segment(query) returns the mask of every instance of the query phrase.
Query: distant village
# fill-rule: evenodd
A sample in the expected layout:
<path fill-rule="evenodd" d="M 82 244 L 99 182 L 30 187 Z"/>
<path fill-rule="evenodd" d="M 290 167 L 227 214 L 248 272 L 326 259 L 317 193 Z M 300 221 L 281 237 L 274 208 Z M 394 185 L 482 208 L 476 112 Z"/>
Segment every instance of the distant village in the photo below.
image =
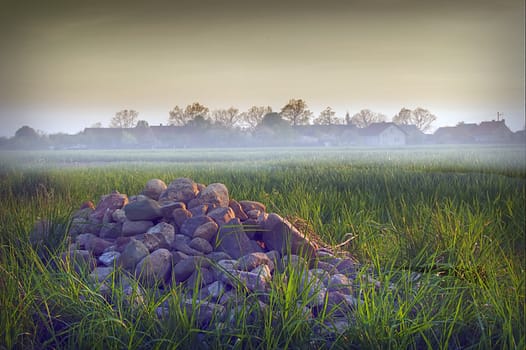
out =
<path fill-rule="evenodd" d="M 424 109 L 412 111 L 404 108 L 394 117 L 392 122 L 378 121 L 383 119 L 368 110 L 362 110 L 351 118 L 347 113 L 346 119 L 339 122 L 333 118 L 334 113 L 329 107 L 311 124 L 306 123 L 305 106 L 300 106 L 298 114 L 293 109 L 291 114 L 287 115 L 286 104 L 281 113 L 270 112 L 263 114 L 261 109 L 259 118 L 250 127 L 240 127 L 227 117 L 236 114 L 229 110 L 216 114 L 215 119 L 205 118 L 200 113 L 209 111 L 202 106 L 195 104 L 187 107 L 186 113 L 177 107 L 170 113 L 172 125 L 149 125 L 145 120 L 137 120 L 137 112 L 128 110 L 119 111 L 112 121 L 112 127 L 89 127 L 74 135 L 64 134 L 42 135 L 28 126 L 21 127 L 12 138 L 0 138 L 0 149 L 92 149 L 175 148 L 254 147 L 345 147 L 349 146 L 364 147 L 400 147 L 416 145 L 469 144 L 526 144 L 525 129 L 513 133 L 507 126 L 504 119 L 485 121 L 478 124 L 460 122 L 456 126 L 440 127 L 432 134 L 423 132 L 436 118 Z M 425 116 L 427 124 L 411 124 L 411 117 L 418 113 Z M 190 106 L 199 113 L 192 115 L 189 111 Z M 245 120 L 251 120 L 245 115 Z"/>

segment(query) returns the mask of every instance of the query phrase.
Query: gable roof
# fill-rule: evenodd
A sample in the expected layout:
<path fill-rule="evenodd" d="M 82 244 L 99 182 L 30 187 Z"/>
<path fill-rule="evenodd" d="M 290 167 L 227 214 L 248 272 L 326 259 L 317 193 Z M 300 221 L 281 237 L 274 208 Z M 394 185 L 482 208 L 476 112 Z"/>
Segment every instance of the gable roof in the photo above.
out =
<path fill-rule="evenodd" d="M 360 129 L 360 135 L 365 136 L 377 136 L 379 135 L 387 129 L 391 127 L 394 127 L 399 130 L 403 133 L 407 135 L 407 133 L 397 125 L 395 123 L 389 122 L 381 122 L 379 123 L 373 123 L 368 126 L 364 128 Z"/>

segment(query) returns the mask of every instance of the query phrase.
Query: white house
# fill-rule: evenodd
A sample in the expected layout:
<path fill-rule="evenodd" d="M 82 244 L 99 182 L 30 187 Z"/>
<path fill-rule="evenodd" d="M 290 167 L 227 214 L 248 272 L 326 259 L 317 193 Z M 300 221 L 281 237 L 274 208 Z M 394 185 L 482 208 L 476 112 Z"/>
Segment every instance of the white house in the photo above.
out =
<path fill-rule="evenodd" d="M 362 144 L 370 146 L 399 146 L 407 144 L 407 134 L 399 127 L 395 124 L 391 122 L 382 122 L 380 123 L 374 123 L 360 130 L 360 135 L 362 139 Z"/>

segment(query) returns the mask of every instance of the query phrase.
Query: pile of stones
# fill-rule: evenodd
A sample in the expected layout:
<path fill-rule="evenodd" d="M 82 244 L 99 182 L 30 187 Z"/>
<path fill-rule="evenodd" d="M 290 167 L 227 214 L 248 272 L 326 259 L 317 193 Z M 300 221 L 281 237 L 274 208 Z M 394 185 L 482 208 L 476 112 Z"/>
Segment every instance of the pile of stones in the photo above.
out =
<path fill-rule="evenodd" d="M 200 324 L 205 327 L 214 319 L 224 320 L 229 310 L 241 292 L 253 297 L 264 308 L 274 276 L 294 266 L 301 272 L 301 288 L 307 288 L 310 297 L 308 313 L 314 318 L 320 309 L 333 310 L 335 315 L 346 316 L 360 299 L 352 288 L 359 266 L 353 257 L 335 255 L 328 249 L 320 247 L 288 221 L 275 213 L 267 213 L 265 205 L 259 202 L 247 200 L 237 201 L 229 197 L 228 188 L 222 183 L 213 183 L 206 186 L 187 178 L 177 178 L 168 185 L 158 179 L 149 180 L 140 194 L 131 197 L 117 192 L 103 196 L 97 205 L 87 201 L 73 215 L 69 231 L 71 242 L 69 250 L 62 254 L 63 261 L 79 271 L 85 272 L 102 293 L 111 295 L 110 286 L 117 272 L 132 295 L 130 279 L 134 279 L 143 288 L 166 290 L 177 286 L 189 294 L 183 305 L 196 308 L 195 296 L 197 292 L 199 309 L 198 316 Z M 162 306 L 157 310 L 160 317 L 166 314 L 168 307 Z"/>

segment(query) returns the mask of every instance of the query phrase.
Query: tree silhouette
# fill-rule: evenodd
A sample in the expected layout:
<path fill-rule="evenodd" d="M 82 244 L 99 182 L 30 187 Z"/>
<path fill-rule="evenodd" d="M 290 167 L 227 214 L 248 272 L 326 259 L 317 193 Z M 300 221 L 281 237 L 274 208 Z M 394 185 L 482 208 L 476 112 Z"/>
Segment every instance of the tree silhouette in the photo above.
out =
<path fill-rule="evenodd" d="M 326 107 L 322 112 L 321 110 L 319 117 L 314 120 L 314 124 L 319 125 L 330 125 L 341 124 L 341 120 L 340 119 L 335 117 L 335 113 L 332 109 L 331 107 Z"/>
<path fill-rule="evenodd" d="M 432 124 L 436 119 L 437 117 L 431 113 L 426 109 L 419 107 L 412 111 L 404 107 L 400 111 L 398 114 L 393 117 L 393 122 L 397 124 L 414 125 L 423 132 L 424 132 L 430 129 Z"/>
<path fill-rule="evenodd" d="M 290 99 L 288 103 L 281 109 L 281 116 L 286 120 L 290 122 L 293 126 L 300 125 L 308 124 L 309 120 L 313 113 L 309 110 L 307 105 L 305 101 L 301 99 Z"/>
<path fill-rule="evenodd" d="M 272 108 L 269 106 L 251 106 L 247 111 L 242 113 L 240 118 L 242 123 L 247 126 L 251 129 L 254 129 L 257 125 L 261 123 L 265 115 L 272 112 Z"/>
<path fill-rule="evenodd" d="M 373 112 L 368 109 L 362 109 L 361 111 L 353 115 L 351 119 L 351 124 L 352 124 L 360 128 L 364 128 L 374 123 L 383 122 L 386 120 L 386 116 L 382 114 Z"/>
<path fill-rule="evenodd" d="M 131 128 L 135 126 L 137 121 L 138 115 L 140 113 L 136 112 L 138 111 L 125 109 L 118 112 L 114 116 L 111 121 L 110 126 L 116 128 Z"/>
<path fill-rule="evenodd" d="M 212 111 L 212 119 L 215 124 L 223 126 L 232 128 L 238 123 L 241 118 L 238 108 L 231 107 L 227 109 L 220 109 Z"/>

